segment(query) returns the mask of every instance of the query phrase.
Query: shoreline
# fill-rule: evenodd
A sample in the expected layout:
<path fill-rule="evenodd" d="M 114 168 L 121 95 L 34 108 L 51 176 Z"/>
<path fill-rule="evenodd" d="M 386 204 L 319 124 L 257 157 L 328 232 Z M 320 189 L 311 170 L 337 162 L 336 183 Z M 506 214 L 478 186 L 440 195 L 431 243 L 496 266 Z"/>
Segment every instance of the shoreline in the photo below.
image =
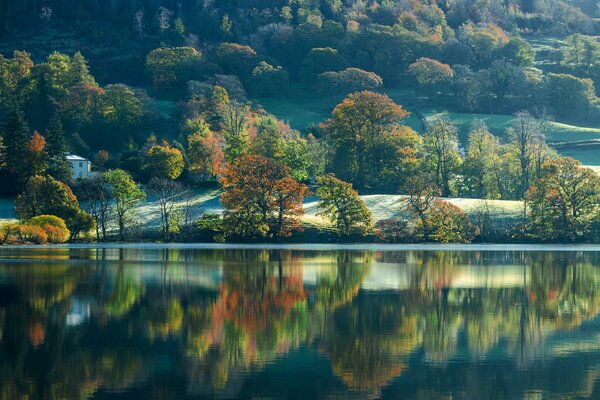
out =
<path fill-rule="evenodd" d="M 377 251 L 433 251 L 437 250 L 448 251 L 539 251 L 548 252 L 552 251 L 559 252 L 600 252 L 600 245 L 596 244 L 367 244 L 354 243 L 356 244 L 306 243 L 275 244 L 267 243 L 246 244 L 224 243 L 118 243 L 31 245 L 10 245 L 0 246 L 0 250 L 31 249 L 47 250 L 60 249 L 123 249 L 156 250 L 170 249 L 185 250 L 285 250 L 308 251 L 364 250 Z"/>

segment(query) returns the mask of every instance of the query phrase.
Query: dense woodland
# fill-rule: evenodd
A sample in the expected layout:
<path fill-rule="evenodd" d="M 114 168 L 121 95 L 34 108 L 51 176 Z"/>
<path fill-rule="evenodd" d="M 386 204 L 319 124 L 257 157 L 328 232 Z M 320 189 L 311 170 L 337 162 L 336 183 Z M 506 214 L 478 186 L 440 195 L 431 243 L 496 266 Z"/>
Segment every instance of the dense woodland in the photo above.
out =
<path fill-rule="evenodd" d="M 160 204 L 161 224 L 157 239 L 167 240 L 284 240 L 305 229 L 303 198 L 316 194 L 320 211 L 339 239 L 354 240 L 469 242 L 474 240 L 595 241 L 600 239 L 600 177 L 576 160 L 560 156 L 546 141 L 550 121 L 600 125 L 600 102 L 596 88 L 600 79 L 599 7 L 594 1 L 494 0 L 364 0 L 196 1 L 4 1 L 0 6 L 0 90 L 1 147 L 0 191 L 15 198 L 15 213 L 20 222 L 1 226 L 1 242 L 59 242 L 84 238 L 128 240 L 137 205 L 151 197 Z M 282 102 L 299 89 L 316 97 L 337 99 L 328 119 L 299 131 L 265 111 L 258 99 L 275 98 Z M 425 119 L 414 106 L 423 100 L 460 113 L 515 114 L 515 122 L 502 137 L 492 134 L 484 122 L 474 117 L 468 138 L 461 138 L 453 121 L 444 113 Z M 451 197 L 523 201 L 523 219 L 502 228 L 485 207 L 472 216 L 443 199 Z M 222 187 L 223 215 L 190 216 L 174 202 L 182 193 L 205 186 Z M 359 194 L 405 194 L 405 217 L 376 222 Z M 73 180 L 65 156 L 71 152 L 91 159 L 97 173 L 93 178 Z M 539 54 L 528 40 L 537 37 L 560 38 L 562 45 Z M 385 91 L 405 88 L 414 89 L 414 100 L 402 105 L 393 101 Z M 421 119 L 423 128 L 418 131 L 405 122 L 409 116 Z"/>

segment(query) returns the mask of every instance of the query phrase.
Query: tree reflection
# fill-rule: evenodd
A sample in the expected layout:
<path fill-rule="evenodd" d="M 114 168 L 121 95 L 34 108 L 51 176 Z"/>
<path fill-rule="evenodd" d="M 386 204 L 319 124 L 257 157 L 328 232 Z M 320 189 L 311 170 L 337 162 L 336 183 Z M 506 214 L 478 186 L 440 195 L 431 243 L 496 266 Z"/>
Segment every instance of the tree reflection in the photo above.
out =
<path fill-rule="evenodd" d="M 477 367 L 501 361 L 514 381 L 515 397 L 525 397 L 529 390 L 551 390 L 557 397 L 586 396 L 595 388 L 593 371 L 600 370 L 600 349 L 577 348 L 563 338 L 600 314 L 600 258 L 594 253 L 371 252 L 311 252 L 255 250 L 221 251 L 197 253 L 186 251 L 153 253 L 133 252 L 90 253 L 96 260 L 79 264 L 63 258 L 50 262 L 9 263 L 0 268 L 0 399 L 88 398 L 99 391 L 124 390 L 141 385 L 166 369 L 184 377 L 187 394 L 233 397 L 241 390 L 245 379 L 304 350 L 315 351 L 329 363 L 334 381 L 358 397 L 377 396 L 403 379 L 412 380 L 412 398 L 440 398 L 454 389 L 420 380 L 424 370 L 455 374 L 453 382 L 495 383 Z M 559 387 L 548 378 L 561 373 L 561 362 L 571 362 L 567 383 Z M 595 357 L 593 370 L 577 357 L 588 352 Z M 170 393 L 180 398 L 181 392 L 154 385 L 151 393 Z M 484 386 L 463 387 L 463 392 L 485 396 Z"/>

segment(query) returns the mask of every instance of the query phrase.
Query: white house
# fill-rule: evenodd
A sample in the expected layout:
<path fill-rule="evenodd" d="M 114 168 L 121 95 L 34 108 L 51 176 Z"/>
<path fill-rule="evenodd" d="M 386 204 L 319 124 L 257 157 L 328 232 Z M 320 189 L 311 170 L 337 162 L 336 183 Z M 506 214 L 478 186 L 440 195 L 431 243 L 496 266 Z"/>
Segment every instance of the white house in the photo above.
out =
<path fill-rule="evenodd" d="M 74 179 L 88 177 L 92 176 L 91 167 L 91 163 L 88 159 L 75 155 L 68 155 L 66 158 L 71 166 L 72 172 L 72 176 Z"/>

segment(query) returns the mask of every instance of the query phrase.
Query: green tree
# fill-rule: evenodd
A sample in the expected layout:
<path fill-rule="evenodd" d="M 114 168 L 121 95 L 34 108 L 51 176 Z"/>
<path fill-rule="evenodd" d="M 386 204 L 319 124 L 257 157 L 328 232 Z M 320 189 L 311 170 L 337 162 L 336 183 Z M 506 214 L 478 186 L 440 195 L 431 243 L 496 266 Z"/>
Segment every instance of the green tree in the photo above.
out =
<path fill-rule="evenodd" d="M 194 72 L 198 67 L 202 57 L 202 53 L 191 47 L 162 47 L 152 51 L 147 55 L 146 62 L 146 67 L 152 76 L 152 81 L 155 88 L 160 88 L 171 87 L 177 85 L 183 85 L 192 78 Z"/>
<path fill-rule="evenodd" d="M 511 36 L 508 43 L 504 47 L 499 50 L 500 56 L 505 60 L 517 66 L 524 67 L 532 67 L 535 60 L 535 51 L 530 44 L 519 36 Z"/>
<path fill-rule="evenodd" d="M 96 223 L 96 238 L 98 241 L 107 239 L 107 231 L 110 214 L 110 201 L 111 197 L 110 189 L 103 175 L 96 175 L 89 178 L 78 179 L 76 188 L 80 198 Z"/>
<path fill-rule="evenodd" d="M 331 48 L 313 48 L 308 52 L 304 58 L 300 72 L 301 78 L 309 82 L 314 81 L 322 73 L 330 71 L 340 71 L 350 67 L 349 63 L 343 56 L 339 54 L 338 50 Z"/>
<path fill-rule="evenodd" d="M 182 152 L 179 149 L 172 147 L 169 143 L 165 142 L 161 145 L 154 145 L 148 150 L 146 160 L 146 168 L 152 176 L 159 178 L 164 178 L 173 180 L 178 178 L 184 170 L 185 164 Z"/>
<path fill-rule="evenodd" d="M 65 210 L 78 208 L 78 202 L 76 197 L 67 185 L 51 177 L 33 176 L 27 182 L 22 193 L 15 199 L 15 215 L 21 220 L 28 220 L 37 215 L 55 215 L 64 219 Z"/>
<path fill-rule="evenodd" d="M 449 119 L 446 115 L 438 115 L 428 121 L 424 138 L 424 157 L 427 161 L 436 186 L 440 188 L 442 196 L 446 197 L 450 196 L 452 192 L 451 183 L 453 176 L 457 172 L 461 162 L 461 157 L 458 148 L 458 141 L 457 128 Z"/>
<path fill-rule="evenodd" d="M 135 213 L 135 208 L 138 204 L 146 199 L 146 194 L 127 172 L 119 169 L 113 169 L 104 173 L 103 176 L 108 186 L 111 196 L 114 201 L 113 209 L 119 230 L 119 240 L 124 241 L 127 228 L 132 221 Z"/>
<path fill-rule="evenodd" d="M 254 49 L 248 46 L 235 43 L 221 43 L 217 49 L 216 54 L 216 62 L 222 67 L 226 73 L 236 75 L 242 79 L 245 79 L 251 75 L 251 73 L 257 62 L 257 54 Z"/>
<path fill-rule="evenodd" d="M 408 70 L 409 72 L 420 86 L 426 89 L 429 97 L 431 97 L 435 91 L 437 91 L 450 84 L 454 76 L 454 73 L 451 67 L 436 60 L 425 58 L 420 58 L 414 63 L 410 65 Z"/>
<path fill-rule="evenodd" d="M 90 73 L 87 61 L 84 57 L 81 52 L 77 51 L 73 56 L 71 60 L 70 72 L 71 78 L 70 77 L 71 86 L 78 83 L 86 83 L 92 85 L 97 85 L 95 80 L 91 73 Z"/>
<path fill-rule="evenodd" d="M 127 129 L 139 123 L 144 113 L 143 105 L 133 89 L 126 85 L 118 84 L 105 86 L 104 94 L 101 98 L 101 112 L 105 121 L 119 129 Z"/>
<path fill-rule="evenodd" d="M 377 182 L 377 176 L 369 176 L 369 166 L 373 159 L 379 156 L 373 152 L 375 143 L 380 143 L 384 134 L 400 127 L 400 121 L 409 114 L 385 95 L 364 91 L 350 95 L 333 110 L 332 118 L 326 122 L 325 129 L 334 146 L 335 155 L 331 163 L 331 169 L 343 179 L 353 183 L 358 189 L 363 189 Z"/>
<path fill-rule="evenodd" d="M 289 78 L 287 72 L 280 66 L 275 67 L 262 60 L 253 70 L 251 78 L 248 80 L 247 85 L 251 94 L 256 97 L 282 95 L 287 91 L 289 84 Z"/>
<path fill-rule="evenodd" d="M 246 153 L 248 146 L 248 117 L 249 109 L 247 105 L 241 104 L 235 101 L 229 101 L 226 105 L 223 111 L 223 134 L 226 144 L 225 151 L 224 151 L 226 160 L 231 163 Z"/>
<path fill-rule="evenodd" d="M 280 131 L 280 127 L 278 121 L 273 117 L 260 117 L 254 124 L 256 134 L 252 141 L 252 144 L 250 150 L 251 153 L 274 159 L 281 159 L 283 155 L 284 139 Z"/>
<path fill-rule="evenodd" d="M 149 183 L 148 187 L 151 193 L 157 201 L 159 208 L 161 224 L 161 232 L 163 236 L 163 239 L 167 241 L 171 239 L 173 231 L 173 227 L 172 224 L 174 215 L 175 203 L 178 196 L 182 194 L 183 188 L 181 184 L 166 178 L 154 177 Z"/>
<path fill-rule="evenodd" d="M 317 177 L 318 188 L 316 193 L 319 199 L 317 206 L 320 210 L 319 214 L 329 218 L 336 228 L 340 236 L 349 236 L 355 234 L 365 235 L 371 231 L 373 222 L 372 214 L 358 194 L 353 188 L 351 184 L 340 180 L 330 174 Z"/>
<path fill-rule="evenodd" d="M 477 198 L 497 198 L 500 194 L 497 179 L 497 166 L 499 165 L 500 149 L 500 144 L 498 138 L 491 134 L 483 121 L 475 119 L 470 130 L 468 145 L 466 152 L 466 157 L 463 166 L 463 178 L 467 195 Z"/>
<path fill-rule="evenodd" d="M 67 153 L 67 146 L 65 134 L 59 114 L 55 113 L 52 118 L 46 131 L 46 150 L 48 158 L 48 173 L 57 179 L 62 181 L 70 178 L 72 173 L 71 167 L 66 159 Z"/>
<path fill-rule="evenodd" d="M 0 105 L 2 108 L 0 115 L 5 116 L 6 110 L 10 110 L 16 107 L 23 107 L 25 102 L 30 99 L 35 89 L 36 82 L 33 78 L 33 70 L 34 64 L 28 53 L 20 51 L 13 51 L 13 58 L 6 58 L 0 54 Z"/>
<path fill-rule="evenodd" d="M 9 113 L 2 127 L 2 135 L 6 148 L 6 155 L 5 159 L 7 168 L 10 172 L 16 176 L 21 183 L 25 183 L 26 179 L 30 176 L 28 171 L 23 169 L 21 163 L 26 153 L 28 143 L 30 139 L 30 130 L 24 115 L 20 109 L 15 109 Z"/>
<path fill-rule="evenodd" d="M 534 186 L 529 189 L 526 195 L 529 214 L 529 230 L 532 237 L 542 240 L 560 240 L 573 241 L 580 240 L 589 234 L 590 224 L 597 217 L 598 203 L 600 196 L 600 177 L 592 170 L 581 166 L 581 162 L 568 157 L 548 161 L 543 165 L 541 173 Z"/>
<path fill-rule="evenodd" d="M 549 102 L 556 116 L 573 119 L 588 119 L 592 113 L 597 109 L 599 101 L 595 94 L 595 89 L 593 81 L 588 78 L 580 78 L 567 74 L 558 74 L 550 73 L 547 77 L 546 82 L 547 94 Z"/>
<path fill-rule="evenodd" d="M 541 167 L 540 159 L 542 154 L 547 153 L 547 147 L 545 143 L 543 124 L 528 113 L 519 113 L 514 126 L 508 130 L 509 144 L 510 150 L 516 162 L 516 167 L 519 172 L 517 196 L 522 199 L 534 180 L 538 163 Z"/>

